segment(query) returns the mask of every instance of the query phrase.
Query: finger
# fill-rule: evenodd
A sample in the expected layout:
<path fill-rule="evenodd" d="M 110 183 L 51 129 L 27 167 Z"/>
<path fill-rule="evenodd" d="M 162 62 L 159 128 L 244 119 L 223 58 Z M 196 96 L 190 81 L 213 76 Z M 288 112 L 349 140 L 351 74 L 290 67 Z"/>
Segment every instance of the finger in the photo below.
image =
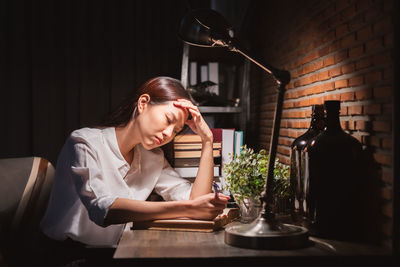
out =
<path fill-rule="evenodd" d="M 230 196 L 228 196 L 222 193 L 219 193 L 219 197 L 222 198 L 230 199 Z"/>
<path fill-rule="evenodd" d="M 222 207 L 226 206 L 228 201 L 227 199 L 217 198 L 214 197 L 211 201 L 211 203 L 215 205 L 216 206 Z"/>
<path fill-rule="evenodd" d="M 197 106 L 193 105 L 191 102 L 187 101 L 182 102 L 178 101 L 174 101 L 173 103 L 174 105 L 186 108 L 190 108 L 197 109 Z"/>

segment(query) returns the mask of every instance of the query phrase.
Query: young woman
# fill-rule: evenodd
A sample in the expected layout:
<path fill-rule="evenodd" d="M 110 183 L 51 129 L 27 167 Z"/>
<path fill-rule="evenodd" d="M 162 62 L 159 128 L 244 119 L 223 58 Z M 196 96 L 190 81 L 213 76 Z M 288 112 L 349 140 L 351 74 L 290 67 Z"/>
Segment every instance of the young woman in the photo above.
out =
<path fill-rule="evenodd" d="M 225 209 L 229 197 L 222 194 L 217 198 L 210 192 L 213 176 L 213 135 L 196 106 L 191 103 L 189 95 L 178 80 L 167 77 L 156 77 L 143 84 L 133 97 L 123 104 L 113 113 L 101 128 L 84 128 L 74 131 L 67 140 L 59 156 L 56 171 L 54 183 L 48 207 L 41 224 L 43 232 L 49 237 L 56 240 L 64 240 L 68 238 L 85 244 L 96 245 L 116 245 L 123 230 L 123 223 L 134 221 L 186 217 L 197 219 L 213 219 Z M 167 162 L 162 151 L 159 147 L 171 141 L 178 132 L 183 128 L 185 123 L 202 138 L 202 150 L 198 174 L 193 184 L 180 177 Z M 153 190 L 167 201 L 150 202 L 146 200 Z"/>

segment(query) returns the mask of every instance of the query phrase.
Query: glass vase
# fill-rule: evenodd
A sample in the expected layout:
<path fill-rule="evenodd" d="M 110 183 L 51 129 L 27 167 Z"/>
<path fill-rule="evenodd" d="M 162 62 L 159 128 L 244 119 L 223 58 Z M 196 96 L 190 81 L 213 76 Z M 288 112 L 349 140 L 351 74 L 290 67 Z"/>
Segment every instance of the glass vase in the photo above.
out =
<path fill-rule="evenodd" d="M 360 228 L 363 223 L 361 213 L 363 203 L 360 195 L 364 177 L 362 164 L 363 156 L 363 151 L 360 142 L 342 129 L 339 118 L 340 110 L 340 101 L 325 101 L 325 118 L 326 126 L 323 132 L 311 139 L 304 150 L 306 154 L 306 169 L 305 178 L 308 182 L 309 191 L 307 195 L 306 215 L 310 224 L 309 226 L 310 234 L 326 238 L 345 240 L 359 240 L 361 236 Z"/>
<path fill-rule="evenodd" d="M 239 199 L 236 201 L 238 205 L 240 214 L 240 219 L 239 217 L 240 222 L 245 223 L 250 223 L 255 220 L 258 216 L 260 212 L 262 207 L 261 202 L 258 198 L 251 197 L 249 198 Z"/>
<path fill-rule="evenodd" d="M 308 183 L 305 176 L 306 171 L 305 166 L 305 154 L 304 149 L 310 140 L 322 132 L 325 126 L 324 117 L 324 105 L 313 105 L 312 108 L 311 120 L 309 129 L 303 134 L 295 139 L 291 145 L 290 160 L 290 184 L 291 188 L 290 205 L 290 212 L 292 217 L 293 223 L 305 226 L 308 225 L 306 213 L 305 213 L 307 205 L 306 201 L 308 192 L 309 192 Z"/>

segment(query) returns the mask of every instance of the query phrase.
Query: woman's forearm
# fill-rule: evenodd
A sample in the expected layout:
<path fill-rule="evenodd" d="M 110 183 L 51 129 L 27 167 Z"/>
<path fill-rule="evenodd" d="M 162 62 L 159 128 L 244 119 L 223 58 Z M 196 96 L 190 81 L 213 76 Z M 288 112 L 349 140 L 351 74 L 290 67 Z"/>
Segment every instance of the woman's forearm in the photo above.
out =
<path fill-rule="evenodd" d="M 117 198 L 114 202 L 110 207 L 108 212 L 104 220 L 104 225 L 118 224 L 125 223 L 133 221 L 141 221 L 158 219 L 162 219 L 183 217 L 187 214 L 191 207 L 190 202 L 188 201 L 168 201 L 170 202 L 162 201 L 144 201 L 121 198 Z"/>
<path fill-rule="evenodd" d="M 213 180 L 214 174 L 214 170 L 213 172 L 214 167 L 213 150 L 213 141 L 204 141 L 202 144 L 202 151 L 199 165 L 198 172 L 191 191 L 190 200 L 200 196 L 211 192 L 211 185 Z"/>

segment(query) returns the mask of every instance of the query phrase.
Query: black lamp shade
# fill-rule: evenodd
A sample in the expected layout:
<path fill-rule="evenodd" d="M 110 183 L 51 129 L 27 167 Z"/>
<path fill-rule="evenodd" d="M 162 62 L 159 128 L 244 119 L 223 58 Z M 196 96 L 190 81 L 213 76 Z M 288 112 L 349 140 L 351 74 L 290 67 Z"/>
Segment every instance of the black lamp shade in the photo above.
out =
<path fill-rule="evenodd" d="M 222 15 L 215 11 L 210 9 L 196 9 L 198 10 L 193 10 L 187 13 L 181 21 L 180 27 L 178 33 L 179 37 L 185 42 L 191 45 L 206 47 L 226 46 L 220 44 L 228 44 L 231 38 L 230 33 L 232 28 Z"/>

